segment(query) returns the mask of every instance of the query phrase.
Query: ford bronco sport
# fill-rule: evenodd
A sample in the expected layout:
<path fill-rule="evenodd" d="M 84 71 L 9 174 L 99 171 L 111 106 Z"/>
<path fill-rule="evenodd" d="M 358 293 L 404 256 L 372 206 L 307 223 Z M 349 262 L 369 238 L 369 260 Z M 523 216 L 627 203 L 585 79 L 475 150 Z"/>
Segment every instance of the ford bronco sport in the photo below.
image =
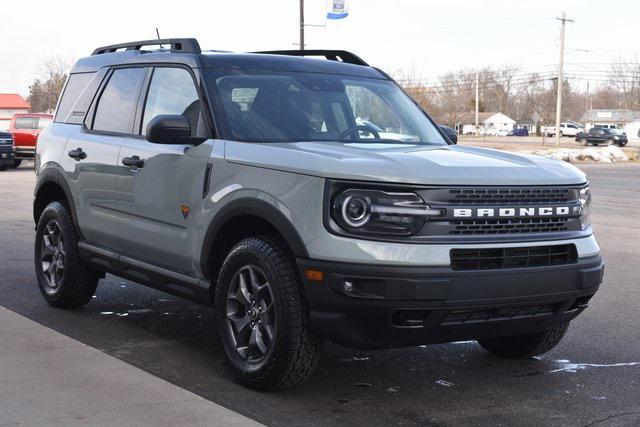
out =
<path fill-rule="evenodd" d="M 194 39 L 165 39 L 101 47 L 74 65 L 57 108 L 54 123 L 43 130 L 37 149 L 34 218 L 36 222 L 35 267 L 40 290 L 49 305 L 71 309 L 89 303 L 100 278 L 109 273 L 213 306 L 221 342 L 234 372 L 243 384 L 261 389 L 290 387 L 308 378 L 317 365 L 324 339 L 355 348 L 385 348 L 476 339 L 485 350 L 502 357 L 529 357 L 546 352 L 560 342 L 571 320 L 583 311 L 602 281 L 604 264 L 589 222 L 590 190 L 584 173 L 561 161 L 451 144 L 437 124 L 386 74 L 346 51 L 279 51 L 252 53 L 205 52 Z"/>

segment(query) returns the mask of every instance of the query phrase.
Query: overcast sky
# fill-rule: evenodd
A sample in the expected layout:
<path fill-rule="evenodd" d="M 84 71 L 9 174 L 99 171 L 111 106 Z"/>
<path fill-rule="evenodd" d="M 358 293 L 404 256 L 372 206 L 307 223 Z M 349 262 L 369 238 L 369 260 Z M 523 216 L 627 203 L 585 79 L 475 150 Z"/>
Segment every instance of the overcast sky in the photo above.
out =
<path fill-rule="evenodd" d="M 569 72 L 594 74 L 608 68 L 606 64 L 620 57 L 633 58 L 640 55 L 640 0 L 589 1 L 585 0 L 537 0 L 529 1 L 503 0 L 469 1 L 455 0 L 350 0 L 349 5 L 350 14 L 346 19 L 326 22 L 326 27 L 307 27 L 306 34 L 308 48 L 327 48 L 351 50 L 370 63 L 395 75 L 408 74 L 431 80 L 446 72 L 460 69 L 516 64 L 526 71 L 551 72 L 557 64 L 559 23 L 556 19 L 563 10 L 576 22 L 567 26 L 567 61 Z M 4 1 L 0 38 L 3 47 L 0 56 L 0 93 L 28 93 L 28 85 L 39 74 L 43 60 L 53 56 L 62 56 L 70 60 L 88 55 L 97 46 L 133 40 L 154 38 L 158 26 L 162 37 L 197 37 L 203 48 L 239 51 L 296 48 L 298 37 L 298 0 L 211 0 L 207 1 L 123 0 L 96 1 L 46 0 L 12 1 Z M 326 0 L 306 0 L 306 22 L 325 26 Z"/>

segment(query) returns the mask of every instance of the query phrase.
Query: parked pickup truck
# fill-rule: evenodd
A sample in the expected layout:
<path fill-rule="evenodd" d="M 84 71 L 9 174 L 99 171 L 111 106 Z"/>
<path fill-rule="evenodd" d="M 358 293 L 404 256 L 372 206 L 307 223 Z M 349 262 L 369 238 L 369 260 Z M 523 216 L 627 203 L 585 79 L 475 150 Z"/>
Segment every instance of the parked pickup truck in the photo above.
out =
<path fill-rule="evenodd" d="M 608 145 L 617 145 L 621 147 L 625 146 L 628 141 L 627 134 L 618 129 L 606 128 L 593 128 L 586 132 L 581 132 L 576 135 L 576 140 L 585 146 L 590 144 L 597 145 L 605 142 Z"/>
<path fill-rule="evenodd" d="M 570 136 L 574 137 L 580 132 L 584 132 L 584 129 L 576 124 L 572 123 L 560 123 L 560 136 Z M 544 132 L 548 137 L 555 136 L 556 130 L 555 126 L 544 127 Z"/>
<path fill-rule="evenodd" d="M 30 113 L 28 114 L 18 114 L 14 115 L 11 121 L 9 131 L 13 136 L 14 143 L 16 167 L 19 166 L 20 162 L 25 159 L 31 159 L 34 157 L 37 140 L 41 130 L 53 121 L 53 116 L 48 114 L 36 114 Z"/>

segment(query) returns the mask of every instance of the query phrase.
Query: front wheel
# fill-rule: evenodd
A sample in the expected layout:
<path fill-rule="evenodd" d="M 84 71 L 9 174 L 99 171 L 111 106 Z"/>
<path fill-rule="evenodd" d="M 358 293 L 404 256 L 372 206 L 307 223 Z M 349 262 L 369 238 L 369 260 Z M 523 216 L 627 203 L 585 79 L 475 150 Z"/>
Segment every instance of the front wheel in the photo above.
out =
<path fill-rule="evenodd" d="M 37 281 L 41 292 L 46 301 L 52 306 L 60 308 L 77 308 L 90 302 L 99 281 L 100 273 L 82 263 L 79 257 L 77 249 L 77 236 L 69 209 L 63 204 L 56 201 L 49 204 L 42 213 L 37 224 L 34 256 Z"/>
<path fill-rule="evenodd" d="M 529 334 L 518 335 L 507 337 L 494 338 L 478 340 L 478 343 L 487 351 L 497 356 L 508 358 L 527 358 L 539 355 L 547 352 L 554 348 L 563 338 L 569 326 L 569 321 L 558 325 L 546 331 Z"/>
<path fill-rule="evenodd" d="M 296 267 L 294 258 L 284 243 L 278 239 L 269 236 L 247 238 L 236 244 L 226 258 L 219 274 L 215 292 L 215 316 L 222 343 L 234 374 L 246 386 L 257 389 L 279 389 L 291 387 L 304 382 L 314 371 L 320 359 L 322 340 L 310 330 L 309 310 Z"/>

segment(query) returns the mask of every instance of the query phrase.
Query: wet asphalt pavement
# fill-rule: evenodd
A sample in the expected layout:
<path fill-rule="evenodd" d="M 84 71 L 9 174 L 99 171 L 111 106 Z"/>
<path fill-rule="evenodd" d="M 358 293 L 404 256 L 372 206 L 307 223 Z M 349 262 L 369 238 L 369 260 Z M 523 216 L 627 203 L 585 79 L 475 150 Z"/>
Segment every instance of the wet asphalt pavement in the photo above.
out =
<path fill-rule="evenodd" d="M 253 419 L 269 425 L 381 424 L 594 425 L 640 425 L 640 164 L 580 165 L 590 175 L 594 197 L 592 220 L 607 263 L 605 282 L 587 310 L 573 322 L 566 337 L 555 349 L 538 360 L 511 361 L 492 357 L 473 342 L 375 352 L 359 352 L 328 345 L 321 366 L 309 383 L 292 390 L 263 394 L 239 387 L 227 369 L 214 335 L 212 310 L 111 276 L 101 282 L 93 302 L 78 311 L 63 311 L 48 307 L 39 294 L 33 271 L 33 222 L 31 212 L 32 192 L 35 176 L 27 166 L 0 174 L 0 305 Z"/>

